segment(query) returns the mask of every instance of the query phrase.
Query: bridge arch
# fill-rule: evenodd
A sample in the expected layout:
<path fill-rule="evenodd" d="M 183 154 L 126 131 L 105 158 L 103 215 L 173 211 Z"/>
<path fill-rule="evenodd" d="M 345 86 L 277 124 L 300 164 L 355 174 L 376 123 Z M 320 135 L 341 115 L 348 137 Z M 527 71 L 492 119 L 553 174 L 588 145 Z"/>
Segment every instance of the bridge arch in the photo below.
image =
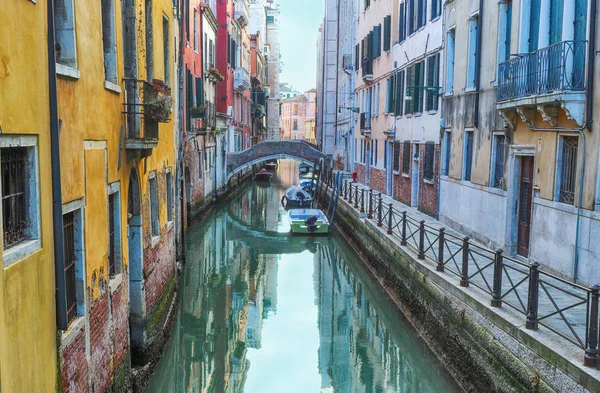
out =
<path fill-rule="evenodd" d="M 278 159 L 290 159 L 312 163 L 323 159 L 326 166 L 332 165 L 332 156 L 323 153 L 307 142 L 299 140 L 292 140 L 288 141 L 264 141 L 257 144 L 250 148 L 240 152 L 233 152 L 227 153 L 227 180 L 242 170 L 250 167 L 255 164 L 269 160 Z"/>

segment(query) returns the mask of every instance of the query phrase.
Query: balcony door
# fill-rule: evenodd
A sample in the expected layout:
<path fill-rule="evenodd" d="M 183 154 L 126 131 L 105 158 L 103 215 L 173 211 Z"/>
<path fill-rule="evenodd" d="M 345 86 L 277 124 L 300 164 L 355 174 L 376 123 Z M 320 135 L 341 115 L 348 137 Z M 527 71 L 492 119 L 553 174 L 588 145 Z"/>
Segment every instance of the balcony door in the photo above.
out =
<path fill-rule="evenodd" d="M 522 156 L 521 161 L 518 203 L 518 224 L 517 247 L 517 253 L 524 257 L 528 257 L 529 252 L 531 221 L 531 212 L 533 185 L 533 180 L 534 160 L 532 156 Z"/>

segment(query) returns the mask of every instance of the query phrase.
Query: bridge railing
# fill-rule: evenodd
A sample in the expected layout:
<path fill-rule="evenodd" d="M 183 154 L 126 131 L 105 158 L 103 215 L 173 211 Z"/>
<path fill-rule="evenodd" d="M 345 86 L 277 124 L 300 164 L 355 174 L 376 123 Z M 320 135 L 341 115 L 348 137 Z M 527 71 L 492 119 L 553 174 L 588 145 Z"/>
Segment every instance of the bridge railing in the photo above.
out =
<path fill-rule="evenodd" d="M 484 247 L 443 227 L 411 217 L 406 210 L 384 200 L 382 193 L 344 179 L 340 196 L 361 213 L 367 213 L 367 219 L 375 222 L 378 227 L 385 228 L 388 235 L 399 240 L 400 245 L 416 251 L 418 259 L 433 262 L 438 272 L 456 277 L 459 286 L 466 287 L 474 286 L 487 295 L 492 307 L 510 307 L 523 317 L 526 329 L 535 330 L 542 326 L 559 338 L 583 349 L 585 366 L 597 368 L 600 364 L 598 351 L 599 333 L 599 305 L 600 285 L 586 287 L 541 270 L 537 262 L 529 264 L 505 255 L 503 250 L 492 250 Z M 333 182 L 333 170 L 326 170 L 323 177 L 326 186 L 331 189 Z"/>

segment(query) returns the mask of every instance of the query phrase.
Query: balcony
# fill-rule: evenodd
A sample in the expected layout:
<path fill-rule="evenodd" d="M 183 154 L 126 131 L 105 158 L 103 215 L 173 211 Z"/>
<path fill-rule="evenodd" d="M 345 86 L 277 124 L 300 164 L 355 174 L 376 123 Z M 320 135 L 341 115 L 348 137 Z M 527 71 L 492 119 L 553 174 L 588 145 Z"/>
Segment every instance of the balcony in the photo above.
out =
<path fill-rule="evenodd" d="M 245 68 L 241 67 L 236 67 L 234 71 L 234 89 L 242 92 L 250 88 L 250 74 Z"/>
<path fill-rule="evenodd" d="M 371 117 L 369 113 L 364 112 L 360 114 L 360 128 L 361 134 L 366 136 L 370 136 L 371 132 Z"/>
<path fill-rule="evenodd" d="M 530 128 L 534 126 L 536 112 L 540 112 L 544 121 L 556 127 L 559 105 L 565 111 L 568 118 L 575 121 L 582 126 L 585 102 L 587 41 L 564 41 L 545 48 L 514 58 L 500 64 L 498 72 L 497 107 L 507 122 L 514 128 L 514 123 L 517 113 Z"/>
<path fill-rule="evenodd" d="M 165 123 L 170 121 L 170 117 L 172 110 L 172 99 L 170 87 L 160 80 L 154 80 L 150 83 L 142 80 L 129 79 L 125 79 L 125 99 L 123 112 L 126 116 L 126 125 L 125 148 L 128 152 L 128 157 L 132 158 L 145 157 L 150 155 L 153 148 L 156 148 L 158 144 L 159 128 L 159 123 Z"/>
<path fill-rule="evenodd" d="M 207 102 L 207 103 L 201 106 L 197 107 L 192 107 L 188 109 L 190 114 L 190 132 L 199 135 L 205 135 L 209 131 L 214 130 L 216 126 L 216 114 L 215 107 L 214 103 Z"/>
<path fill-rule="evenodd" d="M 362 66 L 362 76 L 363 80 L 368 81 L 373 81 L 373 60 L 367 57 L 363 59 L 361 64 Z"/>
<path fill-rule="evenodd" d="M 248 24 L 249 20 L 249 12 L 248 7 L 245 1 L 243 0 L 237 0 L 235 4 L 235 18 L 238 23 L 242 28 L 246 26 Z"/>

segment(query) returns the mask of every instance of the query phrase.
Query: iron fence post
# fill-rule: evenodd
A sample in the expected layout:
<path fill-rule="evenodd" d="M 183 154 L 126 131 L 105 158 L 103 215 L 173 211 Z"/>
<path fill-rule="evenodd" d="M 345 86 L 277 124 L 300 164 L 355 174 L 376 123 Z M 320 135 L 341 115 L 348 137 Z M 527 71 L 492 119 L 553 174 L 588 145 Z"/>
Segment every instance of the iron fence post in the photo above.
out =
<path fill-rule="evenodd" d="M 403 211 L 402 214 L 402 225 L 401 244 L 402 246 L 406 246 L 407 244 L 407 238 L 406 234 L 407 230 L 407 211 Z"/>
<path fill-rule="evenodd" d="M 388 227 L 387 234 L 391 235 L 393 232 L 392 228 L 393 224 L 393 204 L 391 203 L 389 204 L 388 223 Z"/>
<path fill-rule="evenodd" d="M 368 218 L 371 219 L 373 218 L 373 191 L 371 188 L 369 191 L 369 205 Z"/>
<path fill-rule="evenodd" d="M 421 222 L 420 220 L 419 231 L 419 242 L 418 259 L 425 259 L 424 240 L 425 242 L 425 222 L 423 219 Z"/>
<path fill-rule="evenodd" d="M 538 307 L 539 285 L 539 263 L 533 262 L 530 266 L 529 279 L 528 300 L 526 322 L 526 329 L 537 330 L 538 326 Z"/>
<path fill-rule="evenodd" d="M 377 225 L 378 227 L 382 227 L 383 223 L 382 222 L 382 195 L 380 192 L 379 196 L 378 211 L 378 220 Z"/>
<path fill-rule="evenodd" d="M 346 178 L 344 181 L 344 199 L 348 200 L 348 181 Z"/>
<path fill-rule="evenodd" d="M 590 306 L 587 333 L 587 344 L 584 359 L 584 365 L 588 367 L 598 367 L 599 361 L 598 340 L 599 318 L 599 304 L 600 286 L 594 285 L 589 289 L 591 290 L 590 299 Z"/>
<path fill-rule="evenodd" d="M 350 205 L 352 205 L 353 201 L 353 187 L 351 183 L 350 182 L 349 189 L 349 198 L 348 200 Z"/>
<path fill-rule="evenodd" d="M 496 307 L 501 307 L 502 303 L 502 282 L 503 260 L 503 249 L 498 249 L 495 254 L 494 263 L 493 287 L 492 294 L 491 306 Z"/>
<path fill-rule="evenodd" d="M 436 269 L 439 272 L 444 272 L 445 267 L 444 264 L 444 257 L 445 235 L 445 228 L 440 228 L 439 230 L 438 243 L 438 259 Z"/>
<path fill-rule="evenodd" d="M 470 238 L 466 236 L 463 240 L 462 253 L 462 266 L 461 273 L 460 286 L 465 287 L 469 287 L 469 275 L 468 271 L 469 253 L 470 253 L 469 248 L 469 242 Z"/>
<path fill-rule="evenodd" d="M 362 188 L 361 193 L 361 203 L 360 212 L 363 213 L 365 212 L 365 190 L 366 189 Z"/>
<path fill-rule="evenodd" d="M 354 207 L 358 209 L 359 205 L 358 196 L 359 196 L 358 189 L 358 185 L 356 185 L 355 188 L 355 198 Z"/>

